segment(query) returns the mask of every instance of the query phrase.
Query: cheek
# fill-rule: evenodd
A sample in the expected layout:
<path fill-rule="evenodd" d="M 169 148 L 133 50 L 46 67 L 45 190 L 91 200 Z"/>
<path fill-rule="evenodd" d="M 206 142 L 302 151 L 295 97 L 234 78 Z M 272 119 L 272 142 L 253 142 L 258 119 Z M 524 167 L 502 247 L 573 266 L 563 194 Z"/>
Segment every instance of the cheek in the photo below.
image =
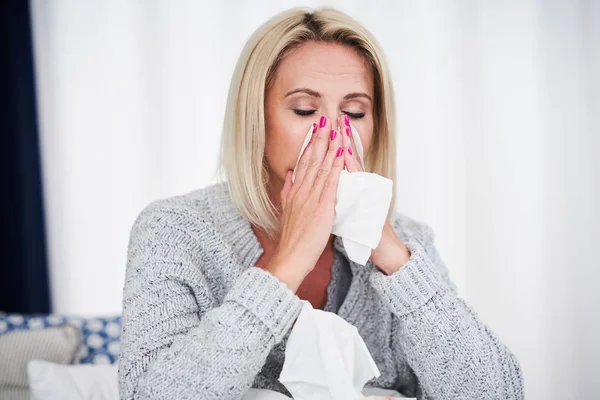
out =
<path fill-rule="evenodd" d="M 361 141 L 365 154 L 367 154 L 372 142 L 374 129 L 372 118 L 368 120 L 364 120 L 353 122 L 352 123 L 355 127 L 359 133 Z"/>
<path fill-rule="evenodd" d="M 306 134 L 313 121 L 294 121 L 294 119 L 284 119 L 283 116 L 277 117 L 272 114 L 270 120 L 267 126 L 265 150 L 267 161 L 272 171 L 284 179 L 288 169 L 293 169 Z"/>

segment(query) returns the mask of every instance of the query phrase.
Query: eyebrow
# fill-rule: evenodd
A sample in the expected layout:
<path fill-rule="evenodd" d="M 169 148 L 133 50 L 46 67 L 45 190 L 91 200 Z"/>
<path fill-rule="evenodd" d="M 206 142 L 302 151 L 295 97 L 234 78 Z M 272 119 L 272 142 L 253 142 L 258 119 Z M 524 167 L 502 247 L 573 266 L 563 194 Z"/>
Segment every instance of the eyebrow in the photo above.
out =
<path fill-rule="evenodd" d="M 322 93 L 306 88 L 299 88 L 291 91 L 285 94 L 284 98 L 296 93 L 304 93 L 317 98 L 322 98 Z M 349 100 L 362 97 L 367 99 L 372 102 L 372 98 L 367 94 L 363 92 L 354 92 L 348 94 L 344 96 L 343 100 Z"/>

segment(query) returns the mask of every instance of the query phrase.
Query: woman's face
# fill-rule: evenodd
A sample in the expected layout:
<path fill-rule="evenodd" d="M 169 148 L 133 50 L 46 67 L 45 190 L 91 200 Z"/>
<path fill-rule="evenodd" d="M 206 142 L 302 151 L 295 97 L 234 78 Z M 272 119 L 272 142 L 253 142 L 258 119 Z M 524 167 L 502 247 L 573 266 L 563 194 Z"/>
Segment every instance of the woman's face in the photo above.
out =
<path fill-rule="evenodd" d="M 279 66 L 272 85 L 266 94 L 265 106 L 266 128 L 266 155 L 270 170 L 270 188 L 273 195 L 278 194 L 282 187 L 288 170 L 293 170 L 305 136 L 314 122 L 318 125 L 321 116 L 325 116 L 331 123 L 332 129 L 337 129 L 338 116 L 348 114 L 351 122 L 358 130 L 366 155 L 369 148 L 373 133 L 373 108 L 374 88 L 372 71 L 352 48 L 338 44 L 313 42 L 308 42 L 301 45 L 285 57 Z"/>

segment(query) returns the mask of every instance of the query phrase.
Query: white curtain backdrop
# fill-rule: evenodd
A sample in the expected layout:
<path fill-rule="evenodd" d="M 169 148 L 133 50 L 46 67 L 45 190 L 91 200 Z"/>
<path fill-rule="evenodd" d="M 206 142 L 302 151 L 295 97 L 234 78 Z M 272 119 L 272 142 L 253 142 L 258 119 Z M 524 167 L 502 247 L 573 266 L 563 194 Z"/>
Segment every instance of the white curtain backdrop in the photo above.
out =
<path fill-rule="evenodd" d="M 397 103 L 399 173 L 398 210 L 431 225 L 437 234 L 437 244 L 462 295 L 518 357 L 523 365 L 528 399 L 588 399 L 600 397 L 600 275 L 599 248 L 600 234 L 600 97 L 600 1 L 536 1 L 332 1 L 327 2 L 357 18 L 379 39 L 391 65 Z M 227 90 L 236 59 L 249 35 L 272 14 L 299 4 L 294 1 L 101 1 L 33 0 L 32 7 L 53 303 L 56 312 L 87 315 L 119 313 L 129 231 L 137 214 L 149 201 L 194 190 L 213 182 Z"/>

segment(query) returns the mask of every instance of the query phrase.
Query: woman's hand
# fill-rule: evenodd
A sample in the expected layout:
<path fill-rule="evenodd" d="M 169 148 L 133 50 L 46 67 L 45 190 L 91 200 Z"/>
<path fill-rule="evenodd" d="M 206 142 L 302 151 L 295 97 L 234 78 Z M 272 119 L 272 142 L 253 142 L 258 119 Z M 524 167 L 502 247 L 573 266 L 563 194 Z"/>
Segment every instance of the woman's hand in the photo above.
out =
<path fill-rule="evenodd" d="M 390 275 L 399 270 L 410 259 L 410 252 L 398 236 L 388 220 L 386 221 L 383 230 L 381 239 L 376 249 L 373 250 L 370 257 L 374 264 L 385 274 Z M 345 127 L 341 129 L 345 133 L 343 136 L 344 162 L 348 172 L 362 172 L 363 168 L 357 153 L 354 141 L 351 132 L 347 115 L 344 115 L 340 125 Z"/>
<path fill-rule="evenodd" d="M 342 143 L 342 134 L 332 130 L 331 123 L 324 115 L 313 129 L 313 135 L 298 164 L 294 184 L 291 180 L 292 171 L 288 171 L 281 195 L 282 205 L 281 230 L 278 247 L 266 270 L 276 276 L 295 292 L 306 276 L 315 266 L 329 240 L 333 223 L 339 176 L 344 166 Z"/>

